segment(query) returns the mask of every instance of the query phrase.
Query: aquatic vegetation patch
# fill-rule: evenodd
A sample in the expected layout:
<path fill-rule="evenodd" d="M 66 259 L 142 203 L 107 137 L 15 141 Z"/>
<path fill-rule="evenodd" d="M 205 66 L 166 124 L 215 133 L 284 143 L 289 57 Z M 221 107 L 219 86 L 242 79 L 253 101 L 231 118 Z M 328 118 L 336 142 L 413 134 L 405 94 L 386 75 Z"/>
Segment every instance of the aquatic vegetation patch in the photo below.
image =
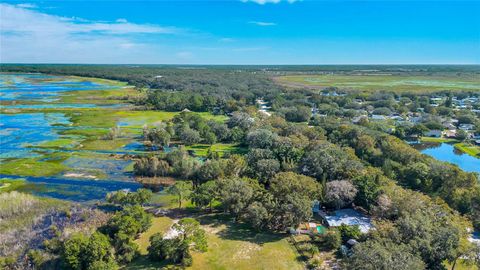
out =
<path fill-rule="evenodd" d="M 96 90 L 78 91 L 73 91 L 67 92 L 59 97 L 55 102 L 56 103 L 93 103 L 98 105 L 103 104 L 113 104 L 124 103 L 128 96 L 137 94 L 137 91 L 132 87 L 123 87 L 121 88 L 104 90 L 100 91 Z"/>
<path fill-rule="evenodd" d="M 21 179 L 2 178 L 0 178 L 0 193 L 14 191 L 21 188 L 22 187 L 26 184 L 25 179 L 19 178 Z"/>
<path fill-rule="evenodd" d="M 98 139 L 100 140 L 89 140 L 82 142 L 82 149 L 91 150 L 113 150 L 121 148 L 129 143 L 131 139 L 125 139 L 121 138 L 123 139 L 107 140 Z"/>
<path fill-rule="evenodd" d="M 131 174 L 125 171 L 125 167 L 132 166 L 132 161 L 128 160 L 108 158 L 94 158 L 88 156 L 84 157 L 73 156 L 63 162 L 63 165 L 72 168 L 66 173 L 82 173 L 86 175 L 93 175 L 101 179 L 106 179 L 118 181 L 132 181 Z"/>
<path fill-rule="evenodd" d="M 41 161 L 37 158 L 22 158 L 8 161 L 2 163 L 0 167 L 0 174 L 10 175 L 31 176 L 50 176 L 58 174 L 68 169 L 68 167 L 56 161 Z"/>
<path fill-rule="evenodd" d="M 77 127 L 79 128 L 67 129 L 59 131 L 59 134 L 64 135 L 74 135 L 86 137 L 98 138 L 102 137 L 108 133 L 108 129 L 106 128 L 87 128 Z"/>
<path fill-rule="evenodd" d="M 50 141 L 47 141 L 35 146 L 35 147 L 46 148 L 69 148 L 73 148 L 79 145 L 79 143 L 78 139 L 68 138 L 61 138 L 59 139 L 54 140 Z"/>
<path fill-rule="evenodd" d="M 478 146 L 473 145 L 465 143 L 458 143 L 454 145 L 455 149 L 457 149 L 471 156 L 475 157 L 480 158 L 480 147 Z"/>

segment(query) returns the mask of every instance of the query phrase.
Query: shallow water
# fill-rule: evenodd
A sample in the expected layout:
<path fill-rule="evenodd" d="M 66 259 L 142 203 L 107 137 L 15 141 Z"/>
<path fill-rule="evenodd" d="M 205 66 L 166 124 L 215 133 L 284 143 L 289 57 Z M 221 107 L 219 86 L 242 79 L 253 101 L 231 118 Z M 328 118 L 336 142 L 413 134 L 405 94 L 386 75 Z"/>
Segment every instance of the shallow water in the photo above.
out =
<path fill-rule="evenodd" d="M 101 84 L 90 81 L 74 81 L 61 76 L 56 76 L 40 74 L 0 74 L 0 101 L 13 101 L 17 100 L 40 101 L 45 101 L 53 98 L 65 92 L 70 91 L 93 90 L 110 89 L 115 87 L 113 86 Z"/>
<path fill-rule="evenodd" d="M 453 145 L 445 143 L 441 143 L 439 144 L 423 144 L 427 147 L 420 151 L 428 155 L 433 157 L 441 161 L 449 162 L 454 164 L 458 166 L 465 171 L 470 172 L 475 172 L 480 173 L 480 159 L 460 152 L 455 149 Z"/>
<path fill-rule="evenodd" d="M 114 108 L 123 107 L 126 105 L 120 104 L 105 105 L 89 104 L 83 103 L 81 104 L 30 104 L 8 105 L 3 105 L 2 108 L 9 109 L 58 109 L 91 108 L 95 108 L 99 107 L 104 108 Z"/>
<path fill-rule="evenodd" d="M 17 191 L 31 193 L 36 195 L 82 202 L 94 200 L 100 200 L 104 198 L 106 194 L 110 192 L 124 189 L 134 191 L 142 186 L 136 182 L 129 182 L 106 180 L 98 181 L 92 180 L 72 179 L 68 179 L 60 177 L 25 177 L 6 175 L 0 174 L 0 178 L 4 179 L 19 180 L 26 180 L 26 185 Z"/>
<path fill-rule="evenodd" d="M 6 158 L 21 158 L 39 156 L 26 147 L 29 145 L 35 145 L 43 142 L 57 139 L 61 136 L 55 132 L 55 124 L 67 125 L 71 123 L 62 113 L 22 113 L 20 114 L 0 114 L 0 147 L 1 151 L 0 156 L 0 160 Z"/>

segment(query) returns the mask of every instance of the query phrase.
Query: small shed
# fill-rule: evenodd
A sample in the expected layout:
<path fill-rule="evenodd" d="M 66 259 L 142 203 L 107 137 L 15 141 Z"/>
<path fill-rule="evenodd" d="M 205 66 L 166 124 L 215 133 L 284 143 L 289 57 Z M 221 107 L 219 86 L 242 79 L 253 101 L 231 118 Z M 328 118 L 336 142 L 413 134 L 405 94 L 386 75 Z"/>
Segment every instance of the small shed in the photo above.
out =
<path fill-rule="evenodd" d="M 325 216 L 325 219 L 329 227 L 337 227 L 343 224 L 347 225 L 352 226 L 358 225 L 361 232 L 366 233 L 372 229 L 374 229 L 370 218 L 363 214 L 353 209 L 342 209 L 340 210 L 334 211 L 332 215 Z"/>

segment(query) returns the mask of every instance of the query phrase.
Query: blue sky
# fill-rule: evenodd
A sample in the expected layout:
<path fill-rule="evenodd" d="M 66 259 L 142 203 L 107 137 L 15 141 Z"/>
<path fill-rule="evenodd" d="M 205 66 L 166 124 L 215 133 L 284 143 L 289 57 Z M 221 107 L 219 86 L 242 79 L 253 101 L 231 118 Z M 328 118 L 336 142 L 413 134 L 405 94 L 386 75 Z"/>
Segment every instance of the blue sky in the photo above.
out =
<path fill-rule="evenodd" d="M 164 64 L 480 64 L 480 1 L 342 1 L 328 0 L 320 1 L 270 0 L 216 1 L 81 1 L 67 0 L 63 1 L 3 1 L 0 5 L 0 62 L 5 63 L 9 62 L 38 63 L 131 63 Z"/>

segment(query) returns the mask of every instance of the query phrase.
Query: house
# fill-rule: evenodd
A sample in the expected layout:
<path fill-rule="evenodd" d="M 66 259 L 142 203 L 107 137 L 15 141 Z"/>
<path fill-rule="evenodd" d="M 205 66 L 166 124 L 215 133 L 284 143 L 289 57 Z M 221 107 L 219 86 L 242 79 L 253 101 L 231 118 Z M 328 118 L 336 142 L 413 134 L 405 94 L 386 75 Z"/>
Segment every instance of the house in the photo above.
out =
<path fill-rule="evenodd" d="M 448 121 L 443 122 L 442 124 L 445 128 L 450 130 L 451 129 L 455 129 L 456 127 L 454 124 Z"/>
<path fill-rule="evenodd" d="M 370 218 L 357 211 L 353 209 L 342 209 L 333 212 L 333 215 L 325 215 L 325 219 L 329 227 L 337 227 L 343 224 L 347 225 L 352 226 L 358 225 L 361 232 L 366 234 L 370 230 L 374 228 L 371 222 Z"/>
<path fill-rule="evenodd" d="M 422 121 L 422 117 L 420 116 L 414 116 L 410 118 L 409 117 L 409 121 L 413 123 L 418 123 Z"/>
<path fill-rule="evenodd" d="M 472 130 L 476 127 L 472 124 L 460 124 L 459 127 L 459 129 L 466 130 L 464 131 L 471 130 Z"/>
<path fill-rule="evenodd" d="M 386 118 L 385 116 L 381 115 L 379 115 L 373 114 L 371 117 L 372 120 L 385 120 Z"/>
<path fill-rule="evenodd" d="M 480 140 L 476 140 L 474 141 L 475 145 L 480 146 Z"/>
<path fill-rule="evenodd" d="M 429 137 L 433 137 L 440 138 L 442 135 L 442 131 L 440 130 L 430 130 L 428 131 L 423 135 Z"/>
<path fill-rule="evenodd" d="M 454 138 L 456 137 L 456 133 L 457 133 L 456 129 L 452 129 L 448 130 L 444 132 L 444 136 L 448 138 Z"/>
<path fill-rule="evenodd" d="M 404 121 L 404 118 L 402 116 L 398 115 L 395 115 L 388 117 L 393 120 L 400 121 Z"/>

